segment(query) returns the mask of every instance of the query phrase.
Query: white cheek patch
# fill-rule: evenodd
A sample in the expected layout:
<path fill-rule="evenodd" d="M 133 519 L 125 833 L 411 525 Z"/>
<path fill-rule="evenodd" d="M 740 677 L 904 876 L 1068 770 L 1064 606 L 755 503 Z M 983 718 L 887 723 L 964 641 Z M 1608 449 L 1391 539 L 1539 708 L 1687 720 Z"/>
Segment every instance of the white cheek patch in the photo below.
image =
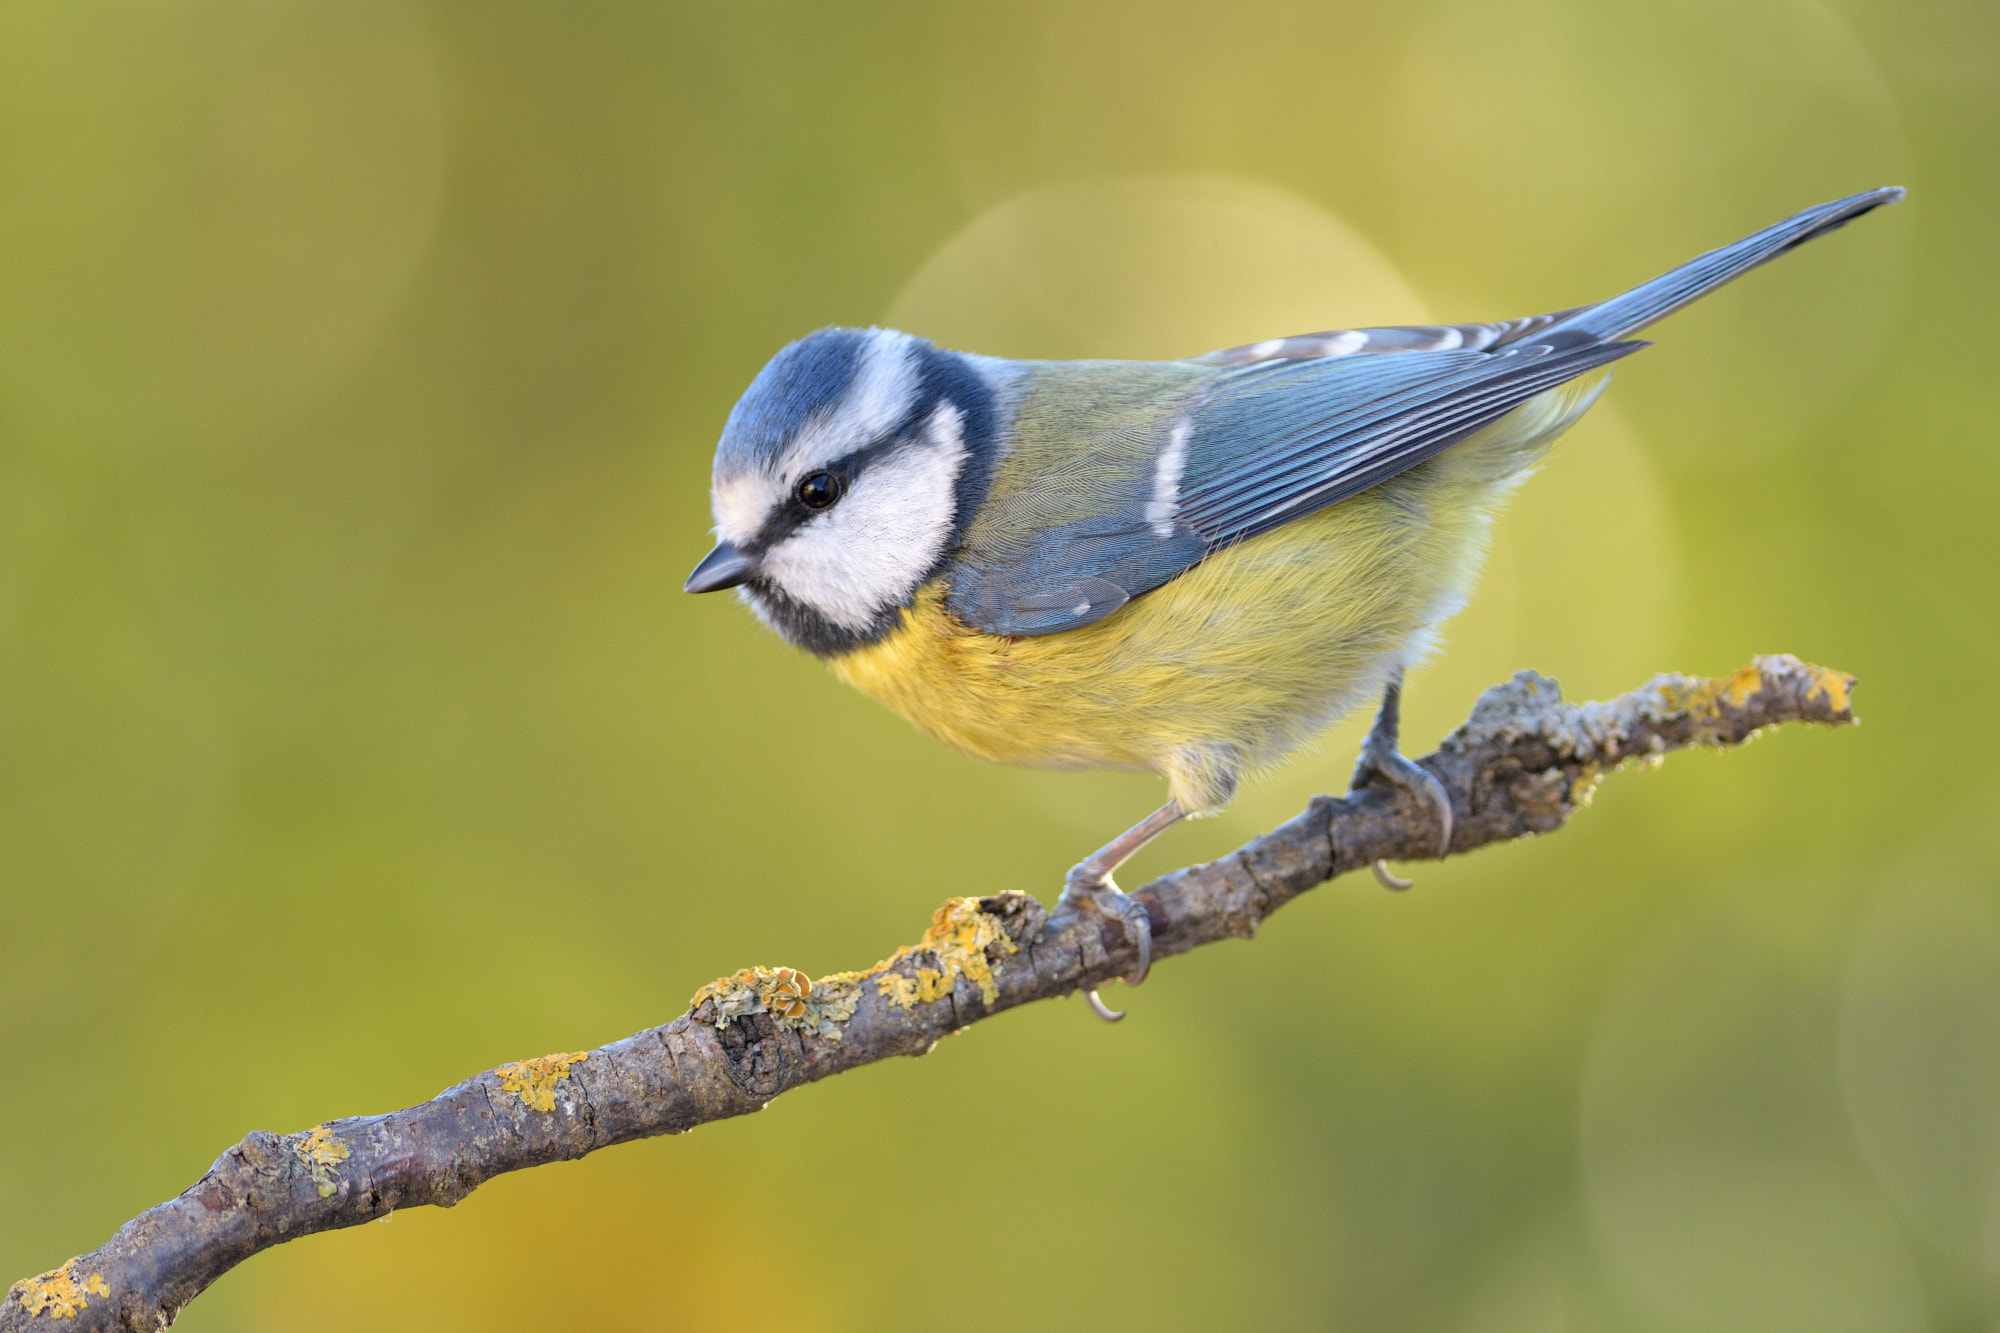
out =
<path fill-rule="evenodd" d="M 936 562 L 949 539 L 955 507 L 955 487 L 966 458 L 961 412 L 945 403 L 926 421 L 924 442 L 877 461 L 833 508 L 811 521 L 765 553 L 762 571 L 790 595 L 846 630 L 866 630 L 884 609 L 903 603 Z"/>
<path fill-rule="evenodd" d="M 767 517 L 786 493 L 775 480 L 759 471 L 715 482 L 712 488 L 712 509 L 717 537 L 721 540 L 740 545 L 750 542 L 758 533 Z"/>

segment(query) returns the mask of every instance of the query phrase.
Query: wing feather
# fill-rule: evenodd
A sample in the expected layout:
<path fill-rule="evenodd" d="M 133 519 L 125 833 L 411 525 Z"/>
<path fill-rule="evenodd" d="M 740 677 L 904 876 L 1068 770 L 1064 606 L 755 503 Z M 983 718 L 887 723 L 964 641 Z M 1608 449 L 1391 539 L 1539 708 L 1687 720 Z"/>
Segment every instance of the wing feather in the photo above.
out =
<path fill-rule="evenodd" d="M 1092 623 L 1220 550 L 1353 496 L 1433 457 L 1539 395 L 1646 346 L 1628 336 L 1736 276 L 1904 194 L 1893 186 L 1817 206 L 1597 305 L 1495 323 L 1366 328 L 1305 335 L 1226 349 L 1184 362 L 1147 364 L 1213 375 L 1191 401 L 1177 385 L 1144 383 L 1146 402 L 1175 417 L 1167 426 L 1149 419 L 1140 433 L 1151 450 L 1128 451 L 1060 486 L 1066 521 L 1027 521 L 1028 512 L 988 517 L 990 531 L 968 540 L 946 572 L 952 613 L 989 633 L 1030 635 L 1054 633 Z M 1136 391 L 1144 374 L 1128 367 L 1115 382 Z M 1100 451 L 1085 441 L 1067 442 L 1095 457 Z"/>
<path fill-rule="evenodd" d="M 1232 366 L 1350 356 L 1408 352 L 1483 351 L 1514 342 L 1578 313 L 1581 308 L 1490 323 L 1416 326 L 1389 326 L 1330 331 L 1301 335 L 1219 350 L 1196 359 L 1204 363 Z"/>
<path fill-rule="evenodd" d="M 986 632 L 1032 637 L 1084 627 L 1167 582 L 1216 551 L 1323 509 L 1430 458 L 1534 397 L 1644 346 L 1632 343 L 1495 353 L 1457 350 L 1363 362 L 1325 360 L 1247 368 L 1221 380 L 1194 412 L 1173 522 L 1163 524 L 1139 490 L 1120 502 L 1106 493 L 1104 509 L 1090 518 L 1013 533 L 1003 549 L 967 550 L 948 572 L 949 606 L 956 617 Z"/>
<path fill-rule="evenodd" d="M 1473 354 L 1470 363 L 1437 368 L 1433 378 L 1388 395 L 1373 398 L 1317 418 L 1297 421 L 1284 437 L 1245 450 L 1226 393 L 1218 393 L 1198 417 L 1190 449 L 1189 480 L 1183 483 L 1180 518 L 1214 548 L 1247 539 L 1347 498 L 1431 457 L 1495 421 L 1529 399 L 1640 349 L 1642 341 L 1562 349 Z"/>

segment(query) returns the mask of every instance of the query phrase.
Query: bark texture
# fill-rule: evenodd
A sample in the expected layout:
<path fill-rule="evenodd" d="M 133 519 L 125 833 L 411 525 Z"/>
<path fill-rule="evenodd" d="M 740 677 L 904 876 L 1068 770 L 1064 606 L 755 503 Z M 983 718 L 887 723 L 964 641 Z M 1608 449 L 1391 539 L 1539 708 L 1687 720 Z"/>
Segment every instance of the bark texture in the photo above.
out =
<path fill-rule="evenodd" d="M 98 1249 L 12 1287 L 0 1304 L 0 1333 L 38 1329 L 159 1330 L 228 1269 L 269 1246 L 419 1205 L 451 1206 L 492 1176 L 756 1110 L 786 1090 L 890 1056 L 923 1054 L 941 1038 L 1000 1011 L 1108 982 L 1132 968 L 1135 947 L 1118 923 L 1092 915 L 1050 914 L 1026 893 L 947 901 L 921 941 L 868 970 L 811 980 L 787 968 L 749 968 L 701 989 L 684 1015 L 597 1050 L 542 1056 L 476 1075 L 423 1104 L 389 1114 L 336 1119 L 297 1134 L 250 1132 L 184 1193 L 141 1214 Z M 1692 745 L 1729 747 L 1780 721 L 1850 724 L 1850 678 L 1782 656 L 1760 658 L 1732 676 L 1709 680 L 1667 674 L 1612 702 L 1566 705 L 1554 682 L 1527 671 L 1485 693 L 1466 722 L 1420 763 L 1441 780 L 1455 809 L 1454 853 L 1560 827 L 1609 769 Z M 1431 813 L 1397 790 L 1373 785 L 1341 799 L 1317 797 L 1300 816 L 1218 861 L 1172 873 L 1134 891 L 1151 918 L 1156 960 L 1229 936 L 1250 937 L 1270 913 L 1314 886 L 1379 859 L 1423 859 L 1433 852 L 1438 831 Z"/>

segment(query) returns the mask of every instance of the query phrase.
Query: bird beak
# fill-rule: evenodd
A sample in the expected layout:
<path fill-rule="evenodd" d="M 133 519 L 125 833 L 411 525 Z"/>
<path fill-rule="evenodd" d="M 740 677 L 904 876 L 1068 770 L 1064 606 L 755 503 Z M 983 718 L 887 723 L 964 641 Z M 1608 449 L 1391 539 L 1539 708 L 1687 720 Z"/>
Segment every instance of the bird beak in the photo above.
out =
<path fill-rule="evenodd" d="M 684 591 L 690 593 L 706 593 L 738 586 L 756 573 L 758 564 L 755 558 L 744 553 L 727 541 L 722 541 L 693 569 L 684 586 Z"/>

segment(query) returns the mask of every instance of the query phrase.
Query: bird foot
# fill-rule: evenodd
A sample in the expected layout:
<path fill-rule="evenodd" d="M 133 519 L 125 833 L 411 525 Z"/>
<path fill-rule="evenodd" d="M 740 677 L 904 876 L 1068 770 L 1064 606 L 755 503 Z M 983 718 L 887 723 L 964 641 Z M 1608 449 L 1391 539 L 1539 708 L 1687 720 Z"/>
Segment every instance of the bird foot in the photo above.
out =
<path fill-rule="evenodd" d="M 1435 776 L 1395 750 L 1370 744 L 1363 748 L 1350 790 L 1357 790 L 1373 778 L 1378 778 L 1407 792 L 1434 810 L 1439 820 L 1440 836 L 1437 854 L 1440 860 L 1449 853 L 1453 836 L 1454 818 L 1450 799 L 1442 784 Z M 1377 879 L 1386 888 L 1399 891 L 1411 888 L 1413 881 L 1399 878 L 1390 873 L 1385 860 L 1377 859 L 1371 867 Z"/>
<path fill-rule="evenodd" d="M 1136 986 L 1145 980 L 1150 967 L 1152 938 L 1151 919 L 1143 905 L 1117 888 L 1109 875 L 1091 875 L 1084 865 L 1072 871 L 1058 902 L 1057 910 L 1086 911 L 1116 921 L 1136 946 L 1138 959 L 1134 970 L 1123 979 L 1127 986 Z M 1117 1022 L 1125 1016 L 1125 1012 L 1108 1009 L 1094 987 L 1087 992 L 1087 1000 L 1093 1012 L 1106 1022 Z"/>

